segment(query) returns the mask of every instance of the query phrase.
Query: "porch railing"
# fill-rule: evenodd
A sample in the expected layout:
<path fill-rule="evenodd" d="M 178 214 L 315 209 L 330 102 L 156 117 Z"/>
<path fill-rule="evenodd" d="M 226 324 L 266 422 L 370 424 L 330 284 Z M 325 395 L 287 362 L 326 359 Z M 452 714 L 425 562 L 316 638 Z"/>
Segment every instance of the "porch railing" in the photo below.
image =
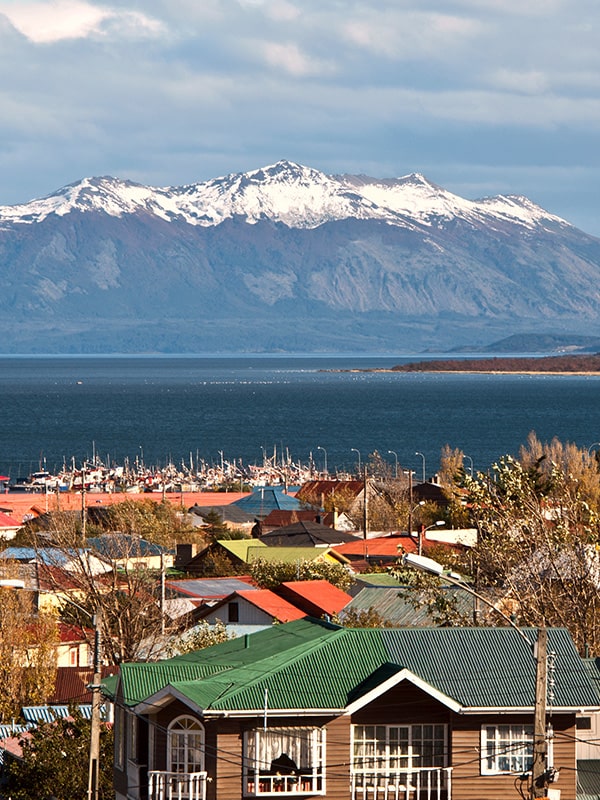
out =
<path fill-rule="evenodd" d="M 290 795 L 307 795 L 324 794 L 325 787 L 322 773 L 304 773 L 290 775 L 261 773 L 257 775 L 248 775 L 245 780 L 245 788 L 244 795 L 248 797 L 275 795 L 283 793 Z"/>
<path fill-rule="evenodd" d="M 352 800 L 451 800 L 451 767 L 445 768 L 425 768 L 400 771 L 396 773 L 386 775 L 378 773 L 357 773 L 352 776 Z"/>
<path fill-rule="evenodd" d="M 157 771 L 150 771 L 148 775 L 149 781 L 149 800 L 206 800 L 206 788 L 207 772 L 186 773 Z"/>

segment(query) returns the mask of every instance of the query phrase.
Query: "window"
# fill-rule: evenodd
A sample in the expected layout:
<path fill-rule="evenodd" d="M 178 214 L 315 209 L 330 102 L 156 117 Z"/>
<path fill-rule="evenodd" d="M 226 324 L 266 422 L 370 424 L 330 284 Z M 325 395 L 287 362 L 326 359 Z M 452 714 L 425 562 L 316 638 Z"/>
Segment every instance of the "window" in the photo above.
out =
<path fill-rule="evenodd" d="M 531 769 L 533 744 L 533 725 L 511 725 L 483 726 L 481 740 L 482 753 L 481 770 L 482 774 L 512 773 L 523 774 Z"/>
<path fill-rule="evenodd" d="M 447 750 L 447 728 L 444 724 L 395 726 L 387 725 L 354 725 L 352 731 L 353 739 L 352 779 L 354 788 L 368 787 L 396 787 L 401 791 L 418 791 L 425 787 L 434 793 L 444 788 L 446 784 Z"/>
<path fill-rule="evenodd" d="M 181 773 L 192 773 L 204 771 L 204 728 L 198 720 L 192 717 L 182 716 L 172 721 L 168 730 L 168 749 L 169 759 L 168 766 L 170 772 Z"/>
<path fill-rule="evenodd" d="M 244 779 L 245 795 L 253 796 L 272 793 L 307 794 L 325 794 L 324 766 L 325 762 L 325 732 L 322 728 L 308 727 L 294 727 L 249 730 L 245 735 Z"/>
<path fill-rule="evenodd" d="M 239 602 L 228 602 L 228 623 L 239 623 Z"/>

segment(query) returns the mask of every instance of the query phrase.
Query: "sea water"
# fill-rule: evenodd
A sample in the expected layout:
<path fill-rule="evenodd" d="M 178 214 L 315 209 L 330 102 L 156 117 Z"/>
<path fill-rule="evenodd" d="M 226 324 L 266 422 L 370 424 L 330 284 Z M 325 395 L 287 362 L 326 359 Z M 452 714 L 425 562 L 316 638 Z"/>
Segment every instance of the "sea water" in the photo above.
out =
<path fill-rule="evenodd" d="M 353 370 L 384 369 L 416 357 L 348 356 L 197 357 L 193 356 L 101 357 L 0 357 L 0 472 L 16 479 L 42 467 L 52 471 L 96 457 L 104 461 L 153 465 L 242 460 L 245 464 L 262 463 L 263 457 L 289 458 L 306 463 L 312 457 L 317 469 L 353 469 L 376 450 L 396 467 L 415 470 L 417 477 L 437 471 L 441 448 L 447 444 L 465 451 L 465 467 L 485 471 L 501 454 L 516 454 L 531 430 L 544 442 L 556 437 L 592 449 L 600 438 L 600 376 L 452 374 L 370 372 Z"/>

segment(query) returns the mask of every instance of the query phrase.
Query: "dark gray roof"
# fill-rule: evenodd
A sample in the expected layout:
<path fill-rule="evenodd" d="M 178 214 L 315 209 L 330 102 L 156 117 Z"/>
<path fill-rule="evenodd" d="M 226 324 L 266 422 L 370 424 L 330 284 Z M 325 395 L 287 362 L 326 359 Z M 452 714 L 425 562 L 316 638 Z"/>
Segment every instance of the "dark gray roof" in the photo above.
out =
<path fill-rule="evenodd" d="M 323 544 L 330 546 L 356 540 L 357 537 L 346 532 L 335 530 L 327 526 L 311 521 L 301 521 L 277 528 L 260 536 L 260 540 L 270 546 L 315 546 Z"/>
<path fill-rule="evenodd" d="M 227 578 L 186 579 L 182 580 L 170 580 L 166 582 L 167 588 L 176 593 L 190 598 L 199 598 L 207 600 L 212 599 L 219 599 L 227 596 L 237 591 L 245 591 L 257 588 L 248 582 L 234 577 Z"/>
<path fill-rule="evenodd" d="M 205 519 L 210 512 L 217 512 L 223 522 L 229 522 L 235 524 L 246 524 L 254 521 L 255 515 L 241 508 L 234 504 L 218 505 L 208 507 L 200 506 L 194 506 L 190 508 L 190 512 Z"/>

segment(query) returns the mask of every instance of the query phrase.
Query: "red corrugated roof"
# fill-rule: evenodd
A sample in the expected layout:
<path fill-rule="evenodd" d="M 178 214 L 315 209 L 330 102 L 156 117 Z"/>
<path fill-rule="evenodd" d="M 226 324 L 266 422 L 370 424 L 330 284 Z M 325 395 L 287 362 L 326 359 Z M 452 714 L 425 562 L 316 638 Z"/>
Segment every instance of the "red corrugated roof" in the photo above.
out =
<path fill-rule="evenodd" d="M 310 615 L 320 617 L 326 614 L 331 615 L 339 613 L 352 599 L 350 595 L 325 580 L 311 580 L 307 581 L 283 582 L 279 588 L 284 597 Z"/>
<path fill-rule="evenodd" d="M 226 602 L 236 595 L 245 599 L 245 600 L 280 622 L 288 622 L 306 617 L 306 613 L 290 603 L 270 590 L 266 589 L 261 589 L 257 590 L 240 591 L 226 599 Z"/>
<path fill-rule="evenodd" d="M 20 527 L 22 523 L 15 518 L 7 514 L 0 511 L 0 528 L 16 528 Z"/>
<path fill-rule="evenodd" d="M 408 552 L 412 553 L 416 552 L 418 547 L 417 540 L 407 536 L 386 536 L 382 537 L 363 539 L 334 546 L 332 549 L 349 557 L 352 556 L 365 558 L 369 557 L 384 556 L 392 556 Z"/>

